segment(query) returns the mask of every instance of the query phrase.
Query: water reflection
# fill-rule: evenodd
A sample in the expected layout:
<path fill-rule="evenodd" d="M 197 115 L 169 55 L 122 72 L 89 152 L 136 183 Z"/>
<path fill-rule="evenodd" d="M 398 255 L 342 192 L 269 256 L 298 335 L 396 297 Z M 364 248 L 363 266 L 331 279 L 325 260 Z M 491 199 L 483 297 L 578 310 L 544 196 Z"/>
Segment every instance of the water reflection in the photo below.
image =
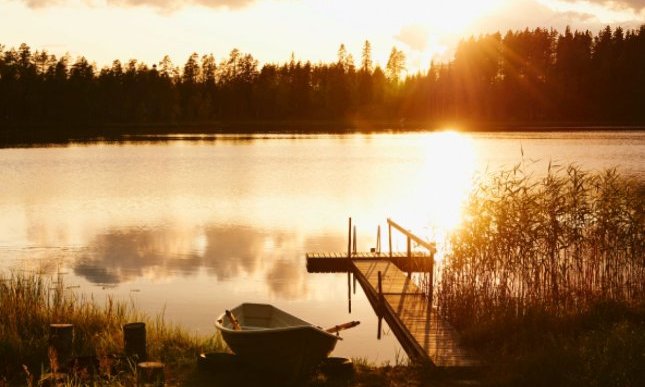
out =
<path fill-rule="evenodd" d="M 378 323 L 375 314 L 360 289 L 352 295 L 352 316 L 347 316 L 347 275 L 307 274 L 303 255 L 308 251 L 346 251 L 348 215 L 358 221 L 358 250 L 373 248 L 376 229 L 389 216 L 427 238 L 440 241 L 443 233 L 459 221 L 459 205 L 472 186 L 472 176 L 478 171 L 516 165 L 523 149 L 525 157 L 542 160 L 544 169 L 549 160 L 573 161 L 590 170 L 617 165 L 645 177 L 645 133 L 632 133 L 542 134 L 538 135 L 430 133 L 354 135 L 265 135 L 167 138 L 164 143 L 155 141 L 84 144 L 49 148 L 0 149 L 0 271 L 13 266 L 55 273 L 69 271 L 69 285 L 82 286 L 78 291 L 117 294 L 135 298 L 139 306 L 154 315 L 167 306 L 167 319 L 210 332 L 215 311 L 246 301 L 267 302 L 325 326 L 359 318 L 365 323 L 348 334 L 343 354 L 393 361 L 395 348 L 386 354 L 373 342 Z M 405 249 L 405 240 L 393 240 L 394 249 Z"/>
<path fill-rule="evenodd" d="M 203 270 L 209 276 L 219 281 L 235 280 L 242 277 L 251 278 L 260 276 L 270 292 L 280 298 L 289 299 L 306 296 L 308 290 L 302 257 L 293 254 L 296 241 L 292 234 L 273 229 L 271 233 L 246 226 L 208 226 L 204 228 L 183 229 L 178 227 L 147 230 L 136 229 L 118 230 L 96 236 L 89 244 L 89 248 L 72 263 L 74 274 L 94 284 L 117 284 L 125 282 L 136 282 L 138 278 L 144 278 L 161 280 L 178 276 L 194 276 Z"/>

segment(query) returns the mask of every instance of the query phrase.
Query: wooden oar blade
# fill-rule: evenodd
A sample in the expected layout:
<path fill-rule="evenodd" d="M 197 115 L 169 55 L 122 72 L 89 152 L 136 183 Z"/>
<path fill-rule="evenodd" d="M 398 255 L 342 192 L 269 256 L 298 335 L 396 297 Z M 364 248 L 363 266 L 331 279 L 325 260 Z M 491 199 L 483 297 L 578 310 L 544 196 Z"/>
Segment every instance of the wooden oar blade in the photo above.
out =
<path fill-rule="evenodd" d="M 353 321 L 338 325 L 327 329 L 324 331 L 331 333 L 337 333 L 343 330 L 349 329 L 355 327 L 360 324 L 360 321 Z"/>

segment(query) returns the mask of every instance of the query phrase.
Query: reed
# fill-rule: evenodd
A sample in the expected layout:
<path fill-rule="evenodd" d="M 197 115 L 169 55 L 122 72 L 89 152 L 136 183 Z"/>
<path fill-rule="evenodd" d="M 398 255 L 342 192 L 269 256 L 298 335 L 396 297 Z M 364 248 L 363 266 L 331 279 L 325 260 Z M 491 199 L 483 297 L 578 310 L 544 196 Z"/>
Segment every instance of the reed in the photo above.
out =
<path fill-rule="evenodd" d="M 52 281 L 37 275 L 12 273 L 10 277 L 0 282 L 0 365 L 0 386 L 7 382 L 12 385 L 21 381 L 37 384 L 40 374 L 56 370 L 57 364 L 48 351 L 48 334 L 49 324 L 62 322 L 74 324 L 74 355 L 79 356 L 90 356 L 99 359 L 101 381 L 109 380 L 127 382 L 132 378 L 132 372 L 122 372 L 116 376 L 110 364 L 114 354 L 123 353 L 123 341 L 122 326 L 127 322 L 142 321 L 146 323 L 149 358 L 160 360 L 167 364 L 171 379 L 194 365 L 197 354 L 203 351 L 224 350 L 224 345 L 218 337 L 198 338 L 177 327 L 166 323 L 162 315 L 150 318 L 137 311 L 134 305 L 109 298 L 101 306 L 90 296 L 78 295 L 65 288 L 63 281 Z M 78 380 L 77 375 L 70 377 L 65 384 L 80 385 L 86 382 Z"/>
<path fill-rule="evenodd" d="M 573 166 L 558 168 L 550 166 L 544 175 L 535 178 L 518 167 L 488 176 L 479 181 L 466 203 L 464 222 L 451 236 L 434 297 L 439 312 L 460 330 L 466 343 L 479 350 L 491 367 L 485 377 L 491 385 L 566 385 L 637 386 L 645 379 L 645 354 L 642 349 L 645 343 L 645 186 L 637 178 L 621 175 L 615 170 L 592 173 Z"/>
<path fill-rule="evenodd" d="M 599 173 L 590 173 L 572 165 L 558 170 L 550 166 L 545 176 L 534 178 L 523 172 L 520 166 L 497 174 L 479 182 L 467 201 L 464 223 L 451 237 L 437 293 L 437 305 L 442 314 L 461 328 L 493 320 L 520 317 L 537 310 L 556 316 L 582 313 L 598 302 L 611 301 L 632 305 L 645 299 L 645 188 L 636 179 L 622 176 L 613 169 Z"/>

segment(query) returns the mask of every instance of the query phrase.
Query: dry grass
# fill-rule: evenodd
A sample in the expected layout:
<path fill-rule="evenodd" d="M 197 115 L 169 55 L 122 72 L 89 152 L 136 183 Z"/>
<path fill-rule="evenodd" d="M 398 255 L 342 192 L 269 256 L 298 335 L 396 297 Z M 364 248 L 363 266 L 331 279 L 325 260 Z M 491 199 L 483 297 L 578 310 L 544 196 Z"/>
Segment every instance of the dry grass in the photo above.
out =
<path fill-rule="evenodd" d="M 563 169 L 550 168 L 545 176 L 536 179 L 523 173 L 520 167 L 494 175 L 479 184 L 467 202 L 465 222 L 450 238 L 451 250 L 447 255 L 435 295 L 439 311 L 463 332 L 465 340 L 479 350 L 491 366 L 486 378 L 490 384 L 535 386 L 564 385 L 638 386 L 645 378 L 645 190 L 642 182 L 610 170 L 600 173 L 588 173 L 573 165 Z"/>
<path fill-rule="evenodd" d="M 65 289 L 62 282 L 53 283 L 36 275 L 13 274 L 0 284 L 0 367 L 0 383 L 37 384 L 42 373 L 52 371 L 57 367 L 55 359 L 51 358 L 48 348 L 49 323 L 70 323 L 74 325 L 74 355 L 79 356 L 89 356 L 99 358 L 101 382 L 117 385 L 130 382 L 132 378 L 131 366 L 122 364 L 121 371 L 115 371 L 111 355 L 123 353 L 123 341 L 122 326 L 126 323 L 136 321 L 146 322 L 147 329 L 148 357 L 167 363 L 168 377 L 171 381 L 194 368 L 197 354 L 203 351 L 223 350 L 223 343 L 217 338 L 198 338 L 190 335 L 178 327 L 166 324 L 162 316 L 152 319 L 138 312 L 131 305 L 108 298 L 104 306 L 99 306 L 91 297 L 79 296 Z M 81 385 L 81 381 L 70 379 L 68 385 Z"/>
<path fill-rule="evenodd" d="M 531 311 L 540 310 L 556 316 L 581 313 L 600 300 L 633 304 L 645 298 L 645 189 L 636 180 L 621 176 L 614 169 L 592 175 L 572 165 L 562 171 L 550 168 L 546 176 L 536 180 L 524 174 L 519 167 L 499 174 L 480 184 L 468 201 L 464 225 L 451 237 L 451 250 L 446 259 L 437 296 L 437 302 L 442 314 L 462 328 L 491 320 L 522 316 Z"/>

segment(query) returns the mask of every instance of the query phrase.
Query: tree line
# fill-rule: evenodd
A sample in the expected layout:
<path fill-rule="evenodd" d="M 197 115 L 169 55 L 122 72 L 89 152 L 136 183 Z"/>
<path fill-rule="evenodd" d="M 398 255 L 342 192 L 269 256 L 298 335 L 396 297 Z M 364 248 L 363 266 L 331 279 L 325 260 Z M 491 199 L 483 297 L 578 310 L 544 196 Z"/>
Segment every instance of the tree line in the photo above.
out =
<path fill-rule="evenodd" d="M 34 52 L 26 43 L 15 49 L 0 45 L 0 125 L 9 128 L 33 125 L 111 125 L 228 122 L 276 122 L 312 120 L 342 122 L 401 122 L 406 121 L 431 122 L 464 121 L 514 123 L 571 122 L 645 124 L 645 29 L 645 24 L 635 31 L 607 27 L 594 35 L 590 32 L 539 28 L 482 35 L 461 41 L 449 63 L 432 63 L 428 72 L 405 75 L 405 54 L 394 47 L 385 68 L 373 62 L 370 41 L 365 41 L 358 65 L 342 44 L 336 62 L 315 64 L 291 58 L 288 62 L 260 64 L 253 56 L 235 49 L 218 62 L 212 54 L 200 55 L 193 53 L 182 67 L 176 66 L 168 56 L 151 66 L 132 58 L 126 64 L 118 60 L 100 69 L 83 56 L 73 60 L 68 54 L 58 58 L 44 50 Z"/>

